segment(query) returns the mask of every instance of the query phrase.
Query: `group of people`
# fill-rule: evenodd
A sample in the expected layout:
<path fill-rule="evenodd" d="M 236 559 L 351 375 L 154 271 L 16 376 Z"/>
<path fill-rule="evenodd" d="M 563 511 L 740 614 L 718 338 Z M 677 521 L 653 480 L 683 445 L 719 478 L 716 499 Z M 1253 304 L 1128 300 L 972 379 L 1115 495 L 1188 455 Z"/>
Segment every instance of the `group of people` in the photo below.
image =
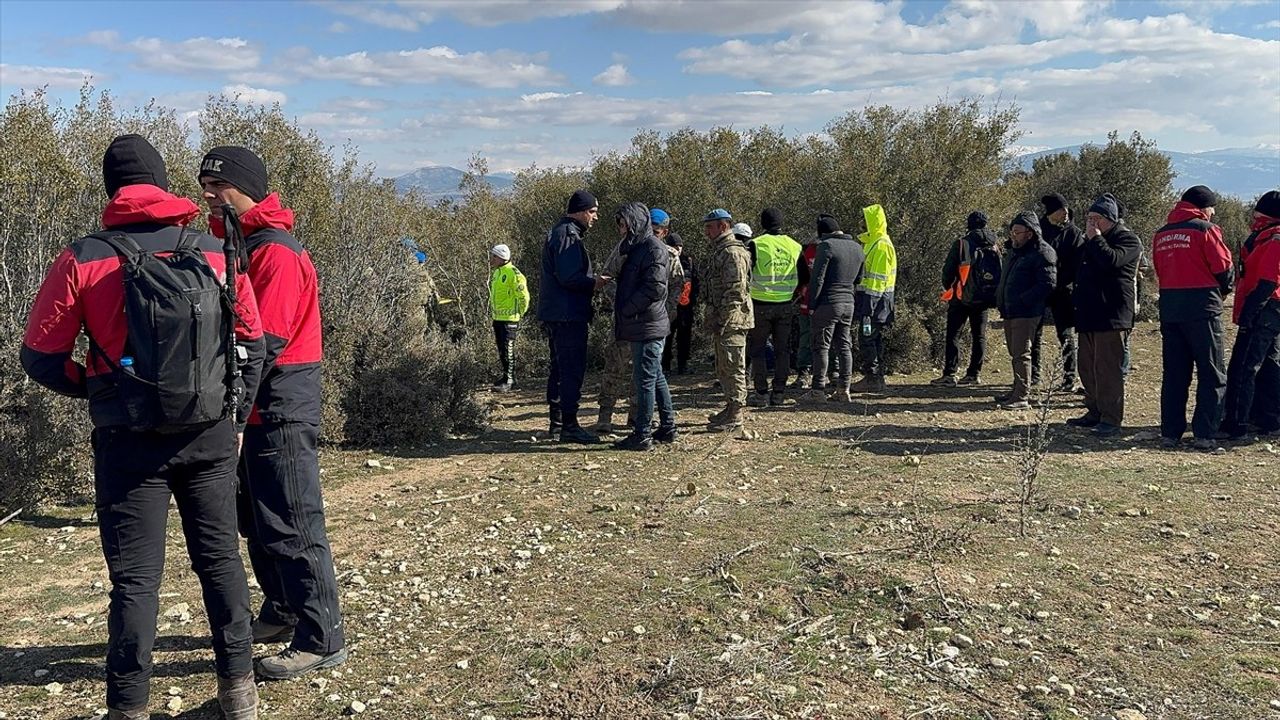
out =
<path fill-rule="evenodd" d="M 61 394 L 87 400 L 93 424 L 95 508 L 110 581 L 106 675 L 108 720 L 146 719 L 170 497 L 176 502 L 192 567 L 200 582 L 214 649 L 218 703 L 226 719 L 257 718 L 258 693 L 255 679 L 284 680 L 342 663 L 347 657 L 332 556 L 326 534 L 317 448 L 321 415 L 321 324 L 317 274 L 308 253 L 292 234 L 294 215 L 269 188 L 265 162 L 243 146 L 214 147 L 192 171 L 200 184 L 212 235 L 188 228 L 201 212 L 195 201 L 169 193 L 168 171 L 158 151 L 141 135 L 123 135 L 109 144 L 101 166 L 108 201 L 102 212 L 102 230 L 74 241 L 55 259 L 34 300 L 23 341 L 20 361 L 31 379 Z M 247 539 L 250 561 L 265 601 L 254 616 L 236 531 Z M 283 649 L 254 661 L 253 644 L 288 643 Z M 87 336 L 89 350 L 83 365 L 72 356 L 81 333 Z"/>

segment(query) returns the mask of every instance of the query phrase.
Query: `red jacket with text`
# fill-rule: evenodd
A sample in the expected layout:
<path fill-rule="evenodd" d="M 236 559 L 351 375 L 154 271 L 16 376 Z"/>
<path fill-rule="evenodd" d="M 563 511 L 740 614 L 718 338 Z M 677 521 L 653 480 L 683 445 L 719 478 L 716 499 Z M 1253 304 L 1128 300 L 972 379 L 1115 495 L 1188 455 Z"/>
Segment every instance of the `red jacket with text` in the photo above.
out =
<path fill-rule="evenodd" d="M 1230 251 L 1223 240 L 1221 228 L 1211 223 L 1204 211 L 1185 201 L 1179 201 L 1169 214 L 1165 225 L 1157 230 L 1153 238 L 1153 262 L 1159 282 L 1160 317 L 1162 322 L 1180 322 L 1221 316 L 1223 298 L 1231 292 L 1233 277 Z"/>
<path fill-rule="evenodd" d="M 1242 328 L 1251 327 L 1261 319 L 1280 328 L 1280 218 L 1262 216 L 1252 224 L 1252 233 L 1240 249 L 1241 271 L 1233 311 L 1233 320 Z"/>

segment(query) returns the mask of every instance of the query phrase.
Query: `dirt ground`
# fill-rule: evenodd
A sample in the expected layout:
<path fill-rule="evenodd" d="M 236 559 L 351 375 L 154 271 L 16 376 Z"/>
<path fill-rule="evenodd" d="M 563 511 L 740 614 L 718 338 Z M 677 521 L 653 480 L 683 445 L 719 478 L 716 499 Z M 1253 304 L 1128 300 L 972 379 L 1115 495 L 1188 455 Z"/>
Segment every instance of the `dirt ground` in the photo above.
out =
<path fill-rule="evenodd" d="M 932 388 L 929 374 L 892 377 L 890 392 L 839 406 L 761 410 L 750 418 L 750 439 L 706 433 L 704 419 L 716 406 L 707 372 L 672 379 L 684 433 L 678 443 L 644 455 L 553 444 L 535 437 L 545 424 L 535 382 L 503 399 L 491 433 L 398 455 L 324 451 L 326 501 L 352 657 L 347 665 L 318 677 L 262 686 L 263 718 L 327 718 L 355 714 L 385 718 L 1121 718 L 1230 720 L 1280 717 L 1280 457 L 1269 439 L 1207 453 L 1157 448 L 1159 338 L 1154 325 L 1143 325 L 1136 336 L 1125 437 L 1103 441 L 1061 425 L 1079 411 L 1077 398 L 1058 398 L 1049 414 L 1051 444 L 1020 536 L 1021 442 L 1037 413 L 998 411 L 989 399 L 1009 378 L 1006 356 L 994 330 L 983 387 Z M 91 718 L 102 706 L 107 578 L 89 508 L 54 508 L 0 528 L 0 718 Z M 209 634 L 176 522 L 171 522 L 151 707 L 157 718 L 216 718 Z"/>

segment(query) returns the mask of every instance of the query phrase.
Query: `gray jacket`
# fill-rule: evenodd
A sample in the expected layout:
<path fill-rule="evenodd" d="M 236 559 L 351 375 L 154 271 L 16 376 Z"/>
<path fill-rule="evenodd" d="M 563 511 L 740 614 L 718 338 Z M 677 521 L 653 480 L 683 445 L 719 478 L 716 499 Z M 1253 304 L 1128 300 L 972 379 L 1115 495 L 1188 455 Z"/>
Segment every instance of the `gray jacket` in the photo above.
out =
<path fill-rule="evenodd" d="M 847 234 L 837 232 L 819 237 L 809 284 L 809 306 L 811 311 L 825 305 L 852 308 L 855 302 L 856 291 L 862 275 L 865 258 L 865 253 L 860 244 Z"/>

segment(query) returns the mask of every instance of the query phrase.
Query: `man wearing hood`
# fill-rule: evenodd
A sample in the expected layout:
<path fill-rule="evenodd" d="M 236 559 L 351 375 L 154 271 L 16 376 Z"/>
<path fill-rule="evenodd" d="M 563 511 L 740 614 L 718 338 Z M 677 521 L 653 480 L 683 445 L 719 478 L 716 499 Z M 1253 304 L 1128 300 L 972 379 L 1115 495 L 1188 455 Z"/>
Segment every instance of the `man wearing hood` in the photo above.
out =
<path fill-rule="evenodd" d="M 1051 193 L 1040 198 L 1045 214 L 1040 218 L 1042 238 L 1054 249 L 1057 256 L 1057 286 L 1049 300 L 1048 307 L 1059 344 L 1063 375 L 1059 392 L 1074 393 L 1078 387 L 1078 345 L 1074 322 L 1072 295 L 1083 239 L 1080 229 L 1072 223 L 1066 200 L 1060 193 Z M 1037 329 L 1032 342 L 1032 385 L 1039 385 L 1041 373 L 1041 341 L 1043 324 Z"/>
<path fill-rule="evenodd" d="M 818 241 L 814 264 L 808 285 L 808 296 L 811 300 L 813 377 L 811 390 L 804 396 L 807 402 L 827 402 L 828 359 L 833 344 L 838 361 L 837 384 L 833 399 L 846 402 L 850 401 L 849 386 L 852 369 L 852 350 L 851 329 L 854 317 L 855 296 L 864 271 L 863 247 L 850 236 L 842 232 L 833 216 L 824 213 L 817 218 Z"/>
<path fill-rule="evenodd" d="M 1036 328 L 1040 325 L 1050 296 L 1056 285 L 1056 252 L 1041 238 L 1039 218 L 1033 212 L 1025 211 L 1014 216 L 1009 229 L 1011 246 L 1006 255 L 997 294 L 997 306 L 1003 319 L 1006 342 L 1011 359 L 1014 380 L 1009 394 L 997 399 L 1005 410 L 1027 409 L 1031 367 L 1031 344 Z"/>
<path fill-rule="evenodd" d="M 746 355 L 747 335 L 754 324 L 749 288 L 751 264 L 749 250 L 734 234 L 732 217 L 725 209 L 715 209 L 703 218 L 704 235 L 711 244 L 710 260 L 704 282 L 708 304 L 705 322 L 715 350 L 717 376 L 726 398 L 726 407 L 709 418 L 708 424 L 711 431 L 725 431 L 740 427 L 744 424 L 747 395 L 746 374 Z"/>
<path fill-rule="evenodd" d="M 1169 214 L 1165 224 L 1153 235 L 1152 256 L 1159 284 L 1159 302 L 1162 342 L 1161 430 L 1162 446 L 1172 448 L 1179 444 L 1187 426 L 1186 411 L 1193 367 L 1198 378 L 1195 409 L 1192 421 L 1195 448 L 1211 450 L 1221 422 L 1227 381 L 1224 355 L 1223 298 L 1231 292 L 1233 283 L 1231 254 L 1223 240 L 1221 228 L 1212 223 L 1217 197 L 1209 187 L 1199 185 L 1188 189 Z"/>
<path fill-rule="evenodd" d="M 1233 309 L 1233 319 L 1238 327 L 1229 367 L 1224 419 L 1221 427 L 1222 433 L 1227 439 L 1238 440 L 1247 438 L 1250 423 L 1260 433 L 1274 435 L 1280 432 L 1280 191 L 1272 190 L 1262 195 L 1255 204 L 1250 234 L 1240 249 L 1240 277 Z"/>
<path fill-rule="evenodd" d="M 104 231 L 76 240 L 55 259 L 33 303 L 19 358 L 30 378 L 59 394 L 88 400 L 93 426 L 95 506 L 111 587 L 107 618 L 106 699 L 109 720 L 146 719 L 170 497 L 177 503 L 191 565 L 199 580 L 212 638 L 220 708 L 228 719 L 247 720 L 257 717 L 257 690 L 254 682 L 248 588 L 238 546 L 234 488 L 238 435 L 243 430 L 261 375 L 264 340 L 254 292 L 247 276 L 235 274 L 236 308 L 220 305 L 204 312 L 206 322 L 217 314 L 245 353 L 240 365 L 244 393 L 235 407 L 235 386 L 218 388 L 227 398 L 222 418 L 164 432 L 142 429 L 135 406 L 125 398 L 126 379 L 155 371 L 156 379 L 181 349 L 163 357 L 131 343 L 138 325 L 149 319 L 128 316 L 137 292 L 125 288 L 129 281 L 167 257 L 177 269 L 183 251 L 192 261 L 182 267 L 216 275 L 211 284 L 225 284 L 227 265 L 222 243 L 210 235 L 186 229 L 200 211 L 192 201 L 169 194 L 167 172 L 160 154 L 140 135 L 123 135 L 111 142 L 101 163 L 108 202 L 101 216 Z M 220 342 L 214 372 L 220 376 L 237 349 Z M 90 350 L 82 366 L 72 355 L 81 332 L 89 338 Z M 182 339 L 202 338 L 199 319 L 193 318 Z M 197 368 L 177 367 L 164 370 L 184 377 L 195 376 Z"/>
<path fill-rule="evenodd" d="M 1124 359 L 1127 339 L 1134 325 L 1137 299 L 1136 282 L 1142 242 L 1122 221 L 1119 201 L 1108 192 L 1096 199 L 1089 209 L 1085 237 L 1073 295 L 1074 316 L 1079 338 L 1080 375 L 1084 385 L 1086 414 L 1068 421 L 1073 427 L 1090 428 L 1100 437 L 1111 437 L 1120 433 L 1124 415 L 1125 391 Z"/>
<path fill-rule="evenodd" d="M 238 217 L 249 262 L 248 276 L 259 301 L 267 347 L 263 378 L 246 433 L 241 467 L 241 524 L 255 573 L 265 598 L 252 630 L 255 642 L 291 641 L 285 651 L 258 661 L 258 674 L 267 679 L 288 679 L 343 663 L 347 657 L 332 555 L 327 537 L 318 456 L 321 397 L 322 336 L 317 274 L 308 252 L 292 234 L 295 212 L 283 206 L 278 193 L 269 192 L 265 163 L 245 147 L 227 146 L 212 148 L 203 158 L 198 177 L 210 214 L 210 226 L 216 236 L 226 237 L 224 206 L 231 206 Z"/>
<path fill-rule="evenodd" d="M 865 262 L 855 301 L 855 315 L 860 323 L 860 350 L 864 377 L 850 388 L 854 392 L 881 392 L 885 390 L 884 331 L 892 322 L 895 315 L 896 251 L 887 230 L 887 218 L 881 205 L 875 204 L 862 209 L 867 230 L 858 237 L 865 254 Z"/>
<path fill-rule="evenodd" d="M 775 208 L 765 208 L 759 217 L 765 233 L 754 237 L 748 246 L 752 256 L 751 294 L 755 324 L 749 336 L 748 353 L 751 359 L 755 392 L 750 403 L 756 407 L 783 405 L 786 385 L 790 372 L 790 334 L 796 311 L 795 300 L 800 283 L 809 279 L 801 276 L 802 268 L 807 272 L 807 267 L 801 260 L 802 246 L 782 231 L 783 213 Z M 774 350 L 775 364 L 771 386 L 766 361 L 766 349 L 770 339 Z"/>
<path fill-rule="evenodd" d="M 944 364 L 943 374 L 932 384 L 948 386 L 979 384 L 986 348 L 986 332 L 989 306 L 978 303 L 968 304 L 963 301 L 963 286 L 968 277 L 961 278 L 961 269 L 967 265 L 972 273 L 973 259 L 983 252 L 998 253 L 997 236 L 987 228 L 988 216 L 982 211 L 972 211 L 967 218 L 967 232 L 951 247 L 942 272 L 943 289 L 949 293 L 947 307 Z M 959 335 L 966 323 L 970 329 L 971 349 L 966 373 L 958 381 L 956 377 L 959 360 Z"/>
<path fill-rule="evenodd" d="M 669 309 L 672 256 L 668 248 L 652 233 L 650 211 L 642 203 L 632 202 L 621 207 L 615 218 L 621 240 L 620 251 L 623 261 L 618 277 L 614 309 L 615 339 L 631 344 L 635 404 L 631 434 L 614 444 L 615 449 L 641 451 L 650 449 L 654 441 L 670 443 L 676 439 L 675 414 L 667 382 L 661 367 L 662 349 L 670 330 Z M 659 413 L 659 427 L 655 434 L 651 425 L 655 402 Z"/>

